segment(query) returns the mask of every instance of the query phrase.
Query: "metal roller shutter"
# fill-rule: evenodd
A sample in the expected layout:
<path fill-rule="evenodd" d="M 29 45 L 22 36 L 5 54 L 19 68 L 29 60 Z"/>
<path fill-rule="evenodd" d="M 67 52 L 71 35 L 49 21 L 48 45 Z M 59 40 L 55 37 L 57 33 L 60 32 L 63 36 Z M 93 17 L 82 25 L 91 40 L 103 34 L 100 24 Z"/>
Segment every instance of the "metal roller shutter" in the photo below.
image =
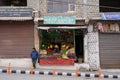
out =
<path fill-rule="evenodd" d="M 22 22 L 16 21 L 7 21 L 9 22 L 5 21 L 7 22 L 0 22 L 0 58 L 27 58 L 31 55 L 29 55 L 32 49 L 34 41 L 34 32 L 33 28 L 34 29 L 33 27 L 34 25 L 32 21 L 20 21 Z"/>
<path fill-rule="evenodd" d="M 100 59 L 101 67 L 104 68 L 120 68 L 120 34 L 116 33 L 100 33 Z"/>

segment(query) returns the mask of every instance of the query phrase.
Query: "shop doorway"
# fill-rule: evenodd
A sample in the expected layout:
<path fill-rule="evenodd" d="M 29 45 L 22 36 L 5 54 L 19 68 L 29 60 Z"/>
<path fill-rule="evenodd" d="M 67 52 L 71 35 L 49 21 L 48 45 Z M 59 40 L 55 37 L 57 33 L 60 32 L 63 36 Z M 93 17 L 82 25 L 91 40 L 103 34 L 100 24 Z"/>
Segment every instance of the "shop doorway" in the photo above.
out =
<path fill-rule="evenodd" d="M 76 60 L 75 47 L 74 41 L 75 39 L 75 30 L 73 29 L 50 29 L 48 30 L 40 30 L 40 65 L 74 65 L 74 61 Z"/>
<path fill-rule="evenodd" d="M 84 60 L 84 45 L 83 44 L 84 42 L 83 39 L 84 41 L 83 37 L 84 39 L 83 35 L 84 37 L 83 30 L 75 30 L 75 48 L 76 56 L 77 58 L 76 63 L 82 63 Z"/>

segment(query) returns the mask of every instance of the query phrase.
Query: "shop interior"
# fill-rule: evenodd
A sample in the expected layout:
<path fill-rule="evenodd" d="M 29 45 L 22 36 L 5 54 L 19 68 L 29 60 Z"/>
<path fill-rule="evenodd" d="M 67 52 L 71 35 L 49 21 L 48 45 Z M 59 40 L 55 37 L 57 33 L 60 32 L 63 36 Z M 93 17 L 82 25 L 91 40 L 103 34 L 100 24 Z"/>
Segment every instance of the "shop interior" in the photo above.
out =
<path fill-rule="evenodd" d="M 71 29 L 51 29 L 47 30 L 40 30 L 40 59 L 43 60 L 50 60 L 48 61 L 53 60 L 62 59 L 61 62 L 64 58 L 64 60 L 71 60 L 72 58 L 74 64 L 74 62 L 78 63 L 82 63 L 84 59 L 83 45 L 84 41 L 83 43 L 84 39 L 83 41 L 84 34 L 84 30 L 80 29 L 75 29 L 77 30 Z"/>

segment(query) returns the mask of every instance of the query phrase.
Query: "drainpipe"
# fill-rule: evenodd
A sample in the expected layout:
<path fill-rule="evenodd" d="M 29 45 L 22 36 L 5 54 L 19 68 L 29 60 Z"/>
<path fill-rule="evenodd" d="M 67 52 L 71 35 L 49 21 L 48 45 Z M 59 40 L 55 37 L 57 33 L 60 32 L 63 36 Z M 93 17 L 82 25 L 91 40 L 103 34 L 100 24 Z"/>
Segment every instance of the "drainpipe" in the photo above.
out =
<path fill-rule="evenodd" d="M 37 28 L 38 26 L 38 15 L 39 15 L 37 10 L 35 11 L 33 11 L 34 17 L 34 45 L 33 45 L 36 49 L 39 53 L 39 35 L 38 37 L 39 32 Z"/>
<path fill-rule="evenodd" d="M 84 3 L 83 8 L 83 15 L 85 20 L 85 24 L 88 25 L 89 24 L 89 20 L 88 16 L 87 12 L 88 14 L 87 9 L 87 0 L 83 0 L 83 5 Z"/>
<path fill-rule="evenodd" d="M 87 12 L 86 8 L 87 10 L 86 6 L 87 0 L 83 0 L 83 5 L 84 3 L 83 8 L 83 14 L 85 20 L 87 17 Z"/>

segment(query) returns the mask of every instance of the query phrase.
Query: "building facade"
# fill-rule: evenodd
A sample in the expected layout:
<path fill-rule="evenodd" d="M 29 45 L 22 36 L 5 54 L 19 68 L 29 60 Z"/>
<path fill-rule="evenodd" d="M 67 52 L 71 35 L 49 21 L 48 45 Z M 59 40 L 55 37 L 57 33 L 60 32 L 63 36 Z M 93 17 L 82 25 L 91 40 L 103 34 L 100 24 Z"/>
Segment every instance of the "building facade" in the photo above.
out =
<path fill-rule="evenodd" d="M 44 61 L 47 57 L 48 61 L 54 57 L 50 58 L 44 55 L 48 54 L 46 48 L 51 47 L 50 45 L 52 45 L 52 47 L 57 45 L 60 52 L 65 50 L 61 46 L 66 46 L 70 43 L 72 43 L 72 48 L 73 46 L 74 50 L 75 57 L 78 61 L 72 63 L 73 66 L 77 66 L 74 64 L 82 65 L 87 64 L 90 68 L 92 70 L 96 70 L 100 67 L 105 68 L 120 68 L 119 57 L 120 56 L 116 57 L 119 55 L 119 45 L 115 45 L 120 42 L 118 42 L 118 40 L 116 44 L 112 43 L 111 36 L 117 37 L 113 40 L 117 40 L 116 39 L 119 34 L 114 33 L 109 35 L 108 37 L 108 33 L 101 33 L 100 30 L 101 30 L 100 25 L 101 23 L 102 25 L 106 22 L 109 23 L 118 22 L 119 24 L 119 20 L 115 20 L 109 21 L 109 19 L 108 18 L 108 22 L 102 18 L 102 14 L 99 9 L 100 9 L 100 5 L 99 0 L 62 0 L 64 1 L 58 0 L 35 0 L 37 1 L 31 0 L 27 0 L 25 6 L 22 5 L 22 7 L 18 6 L 7 6 L 7 8 L 3 6 L 0 7 L 1 8 L 0 19 L 0 27 L 1 36 L 5 36 L 10 35 L 11 37 L 0 38 L 0 41 L 1 39 L 0 45 L 4 47 L 1 48 L 2 53 L 4 53 L 0 55 L 5 57 L 0 57 L 0 63 L 4 65 L 5 67 L 8 63 L 12 63 L 13 66 L 19 66 L 23 67 L 26 63 L 28 68 L 29 67 L 31 66 L 31 62 L 29 58 L 30 51 L 32 47 L 35 47 L 42 56 L 40 60 Z M 14 16 L 16 15 L 10 16 L 2 15 L 2 12 L 7 11 L 6 9 L 10 9 L 12 14 L 16 13 L 23 16 Z M 112 48 L 113 49 L 111 54 L 109 55 L 115 55 L 112 53 L 116 52 L 116 55 L 117 56 L 111 57 L 108 56 L 110 52 L 108 51 Z M 113 59 L 114 59 L 113 63 L 115 62 L 116 63 L 115 67 L 108 67 L 113 65 L 115 64 L 106 64 Z M 109 42 L 115 47 L 113 48 L 107 44 L 107 40 L 110 39 Z M 26 15 L 26 16 L 21 15 L 24 13 L 25 14 L 28 9 L 27 15 L 28 13 L 30 16 Z M 12 52 L 9 56 L 11 44 L 13 49 L 11 51 Z M 42 63 L 42 62 L 43 61 L 40 61 L 39 65 L 47 65 Z M 9 40 L 14 41 L 15 45 L 13 45 Z M 5 47 L 9 47 L 7 51 L 3 51 L 7 48 Z M 17 31 L 16 34 L 15 34 L 11 32 Z M 15 42 L 13 38 L 17 39 L 16 40 L 16 44 Z M 26 45 L 23 47 L 17 47 L 21 45 L 21 46 Z M 44 50 L 45 49 L 46 51 L 42 52 L 40 52 Z M 23 61 L 20 64 L 19 61 Z M 30 15 L 29 12 L 33 14 Z M 20 28 L 22 30 L 19 32 Z M 17 56 L 12 56 L 12 55 L 16 55 Z M 68 64 L 70 63 L 66 63 L 64 64 Z M 6 53 L 7 55 L 3 54 Z M 61 64 L 60 62 L 58 65 Z M 14 34 L 15 36 L 12 35 Z M 22 38 L 17 38 L 20 37 Z M 4 39 L 7 38 L 9 39 Z M 19 52 L 22 51 L 24 52 Z M 18 64 L 20 65 L 15 65 Z"/>
<path fill-rule="evenodd" d="M 16 0 L 10 0 L 12 1 L 5 0 L 1 0 L 0 3 L 0 37 L 0 54 L 0 60 L 1 66 L 7 66 L 10 62 L 13 67 L 18 66 L 25 66 L 23 65 L 28 64 L 29 67 L 30 65 L 31 64 L 27 62 L 30 62 L 29 57 L 30 59 L 30 54 L 31 50 L 34 46 L 34 17 L 33 13 L 34 9 L 27 6 L 27 0 L 26 1 Z"/>
<path fill-rule="evenodd" d="M 35 9 L 38 10 L 39 17 L 37 17 L 34 19 L 37 24 L 36 26 L 37 26 L 38 31 L 41 31 L 43 27 L 46 27 L 48 31 L 52 29 L 52 28 L 58 30 L 58 31 L 69 28 L 70 29 L 74 30 L 75 34 L 73 36 L 74 38 L 72 42 L 74 43 L 74 47 L 76 47 L 75 49 L 75 53 L 78 58 L 80 58 L 80 60 L 79 65 L 81 62 L 81 65 L 84 64 L 84 63 L 89 65 L 91 70 L 92 69 L 95 70 L 99 68 L 100 65 L 99 60 L 99 41 L 98 32 L 94 32 L 93 29 L 93 24 L 94 20 L 99 20 L 101 18 L 99 12 L 99 1 L 97 0 L 88 0 L 90 1 L 82 0 L 71 0 L 74 2 L 62 2 L 58 0 L 59 1 L 54 2 L 54 0 L 53 1 L 47 0 L 38 0 L 37 3 L 39 3 L 38 7 Z M 75 17 L 75 22 L 77 23 L 72 24 L 65 22 L 67 23 L 62 23 L 62 25 L 56 21 L 55 23 L 54 19 L 52 24 L 52 20 L 53 18 L 51 19 L 49 18 L 54 17 L 56 20 L 56 17 L 60 17 L 62 16 L 63 18 L 68 17 Z M 41 47 L 42 42 L 41 37 L 36 41 L 40 41 L 38 46 L 38 42 L 36 42 L 36 47 L 39 47 L 39 50 L 41 50 L 40 45 Z M 63 7 L 60 7 L 56 8 L 52 6 L 58 5 L 56 4 L 58 4 L 62 4 Z M 45 21 L 45 17 L 48 17 L 46 18 L 51 20 L 47 22 L 49 23 L 48 24 L 43 21 Z M 95 4 L 98 6 L 89 6 L 89 5 L 92 5 Z M 66 5 L 66 4 L 68 4 L 67 8 Z M 86 5 L 88 4 L 89 4 L 87 7 Z M 56 40 L 59 42 L 63 42 Z M 38 32 L 37 32 L 37 33 L 41 34 Z M 33 8 L 32 4 L 31 5 Z M 48 7 L 49 6 L 50 6 L 50 8 Z M 42 62 L 41 60 L 40 62 Z"/>

